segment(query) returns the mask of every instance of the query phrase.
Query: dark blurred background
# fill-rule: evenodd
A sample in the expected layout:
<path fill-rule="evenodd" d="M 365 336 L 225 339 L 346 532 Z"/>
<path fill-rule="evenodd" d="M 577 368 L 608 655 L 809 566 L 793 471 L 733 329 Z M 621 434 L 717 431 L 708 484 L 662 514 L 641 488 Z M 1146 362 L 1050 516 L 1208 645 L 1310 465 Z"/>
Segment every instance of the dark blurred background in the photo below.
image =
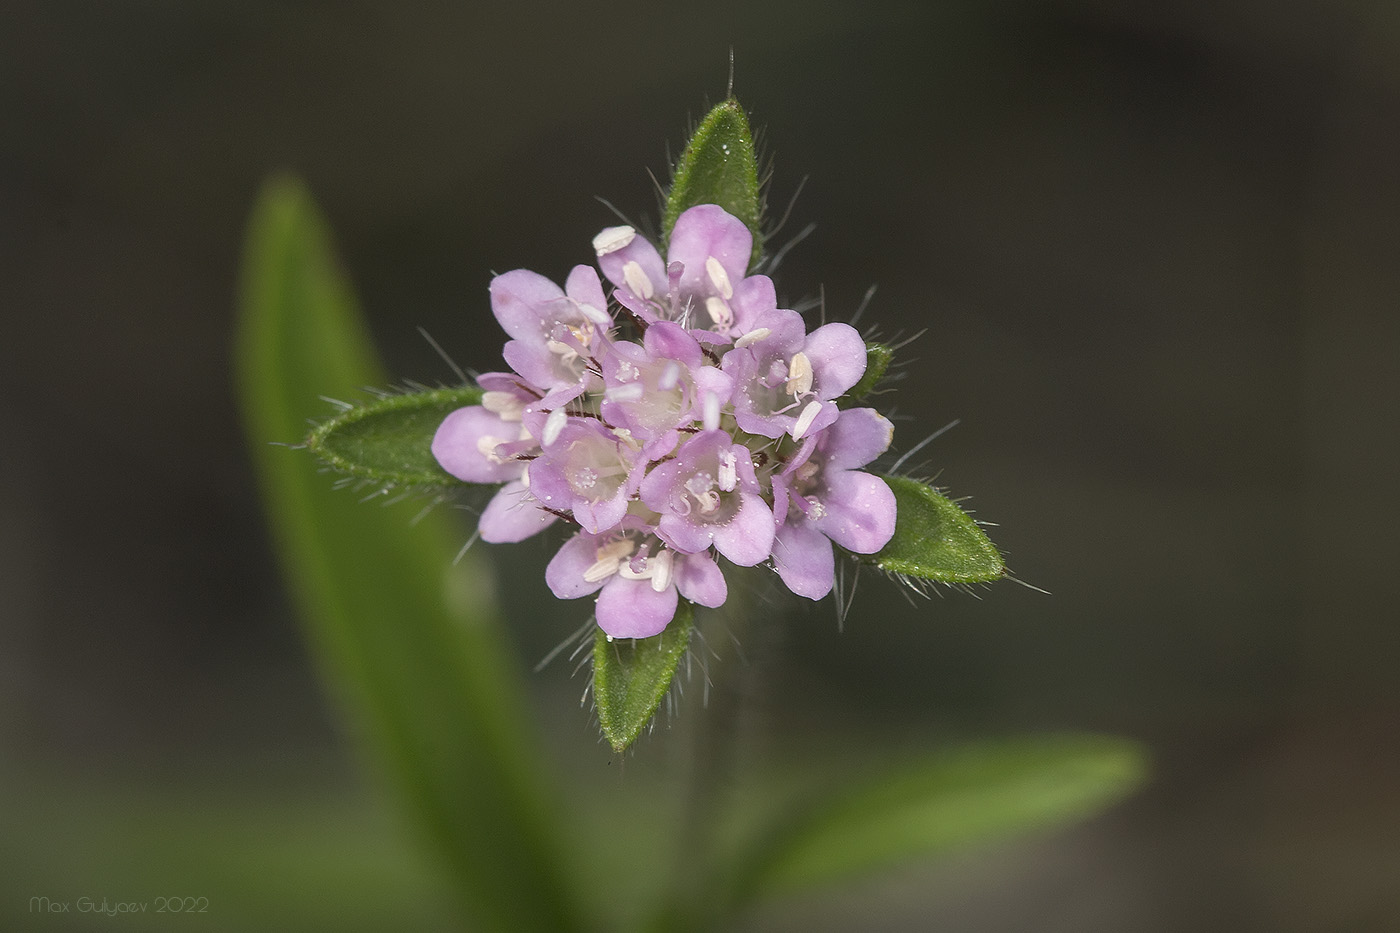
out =
<path fill-rule="evenodd" d="M 526 266 L 561 280 L 613 215 L 593 197 L 656 218 L 654 185 L 692 120 L 724 94 L 731 46 L 737 88 L 773 160 L 769 214 L 778 218 L 805 177 L 783 238 L 816 221 L 776 276 L 788 303 L 824 296 L 827 317 L 848 318 L 872 283 L 880 287 L 862 323 L 917 339 L 896 396 L 902 448 L 955 417 L 962 423 L 916 458 L 989 522 L 1015 573 L 1053 596 L 1009 584 L 923 601 L 867 574 L 842 633 L 830 604 L 803 607 L 755 635 L 721 684 L 743 701 L 735 758 L 756 770 L 779 768 L 786 749 L 855 760 L 968 735 L 1091 729 L 1142 738 L 1154 752 L 1155 781 L 1139 796 L 1079 828 L 969 854 L 768 912 L 754 929 L 1368 931 L 1400 928 L 1400 778 L 1396 547 L 1400 305 L 1400 17 L 1390 3 L 1088 0 L 854 4 L 283 3 L 8 2 L 0 12 L 0 738 L 0 916 L 19 929 L 74 923 L 27 912 L 29 897 L 197 895 L 232 889 L 198 922 L 210 929 L 293 928 L 305 919 L 431 927 L 449 916 L 357 764 L 312 671 L 273 562 L 232 397 L 229 359 L 243 223 L 264 178 L 278 168 L 301 173 L 326 211 L 392 373 L 430 383 L 454 377 L 415 329 L 423 326 L 466 368 L 497 368 L 501 338 L 486 301 L 490 273 Z M 576 702 L 584 682 L 559 663 L 530 678 L 530 691 L 566 782 L 626 800 L 631 789 L 670 782 L 686 760 L 664 730 L 639 746 L 622 778 Z M 499 587 L 526 668 L 577 627 L 583 607 L 549 600 L 542 578 L 546 544 L 505 548 Z M 337 856 L 321 887 L 302 878 L 261 915 L 241 904 L 316 845 Z M 242 844 L 267 873 L 230 889 L 225 861 Z M 693 689 L 679 718 L 706 717 Z"/>

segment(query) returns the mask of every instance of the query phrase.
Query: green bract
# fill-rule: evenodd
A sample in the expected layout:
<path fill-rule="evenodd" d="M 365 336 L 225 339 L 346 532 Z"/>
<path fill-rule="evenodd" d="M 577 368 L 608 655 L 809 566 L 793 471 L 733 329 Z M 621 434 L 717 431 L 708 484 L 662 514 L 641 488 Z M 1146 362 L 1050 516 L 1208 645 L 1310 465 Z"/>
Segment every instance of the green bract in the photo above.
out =
<path fill-rule="evenodd" d="M 953 502 L 929 486 L 907 477 L 884 476 L 897 501 L 897 517 L 894 535 L 883 550 L 864 559 L 886 572 L 943 583 L 971 583 L 996 581 L 1005 575 L 1005 566 L 1000 553 L 977 524 Z"/>
<path fill-rule="evenodd" d="M 376 482 L 403 485 L 455 485 L 461 482 L 442 470 L 431 452 L 431 443 L 436 430 L 446 416 L 456 409 L 481 403 L 482 389 L 466 386 L 392 395 L 351 408 L 317 426 L 307 440 L 307 447 L 336 471 Z"/>
<path fill-rule="evenodd" d="M 741 106 L 732 98 L 714 107 L 698 126 L 676 163 L 671 187 L 666 197 L 663 218 L 663 233 L 668 239 L 677 219 L 685 210 L 700 204 L 716 204 L 745 223 L 754 236 L 750 265 L 760 256 L 762 244 L 762 203 L 755 148 L 748 120 Z"/>
<path fill-rule="evenodd" d="M 616 751 L 622 751 L 633 742 L 651 719 L 663 699 L 688 648 L 693 630 L 693 610 L 689 603 L 682 601 L 672 622 L 660 635 L 644 639 L 611 639 L 599 628 L 595 633 L 593 660 L 593 689 L 600 726 L 605 736 Z"/>

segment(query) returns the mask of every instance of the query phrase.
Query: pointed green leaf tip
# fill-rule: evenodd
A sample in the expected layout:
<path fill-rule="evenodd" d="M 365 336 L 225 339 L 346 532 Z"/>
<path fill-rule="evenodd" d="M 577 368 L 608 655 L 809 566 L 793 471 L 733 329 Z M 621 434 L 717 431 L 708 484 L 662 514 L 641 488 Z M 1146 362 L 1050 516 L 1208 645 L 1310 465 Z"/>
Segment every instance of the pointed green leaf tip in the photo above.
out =
<path fill-rule="evenodd" d="M 750 264 L 760 256 L 762 241 L 761 227 L 762 209 L 756 152 L 748 119 L 739 103 L 731 98 L 714 107 L 698 126 L 675 165 L 671 188 L 666 198 L 662 230 L 668 239 L 678 217 L 686 210 L 699 204 L 716 204 L 744 222 L 754 236 Z"/>
<path fill-rule="evenodd" d="M 472 385 L 387 396 L 368 404 L 351 408 L 316 427 L 307 441 L 307 447 L 334 470 L 376 482 L 392 485 L 454 485 L 460 482 L 439 466 L 431 451 L 431 444 L 438 427 L 446 416 L 458 408 L 479 404 L 482 391 Z"/>
<path fill-rule="evenodd" d="M 682 599 L 675 617 L 662 634 L 646 639 L 611 639 L 600 629 L 595 630 L 593 688 L 601 729 L 614 750 L 620 752 L 633 743 L 658 708 L 675 675 L 679 662 L 687 650 L 693 629 L 693 608 Z"/>
<path fill-rule="evenodd" d="M 929 486 L 907 477 L 884 476 L 897 501 L 897 515 L 894 535 L 884 549 L 867 559 L 883 571 L 944 583 L 994 582 L 1005 574 L 1005 566 L 1000 553 L 975 522 L 954 503 Z"/>

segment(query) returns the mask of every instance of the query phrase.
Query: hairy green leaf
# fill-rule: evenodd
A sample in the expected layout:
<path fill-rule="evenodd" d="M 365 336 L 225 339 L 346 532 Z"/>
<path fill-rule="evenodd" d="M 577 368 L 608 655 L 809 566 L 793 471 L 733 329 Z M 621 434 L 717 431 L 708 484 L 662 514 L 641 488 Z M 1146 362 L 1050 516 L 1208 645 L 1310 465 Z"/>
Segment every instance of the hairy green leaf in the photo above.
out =
<path fill-rule="evenodd" d="M 839 399 L 838 403 L 842 408 L 854 406 L 874 390 L 887 371 L 894 354 L 893 349 L 883 344 L 871 342 L 867 344 L 867 364 L 863 376 L 852 389 Z"/>
<path fill-rule="evenodd" d="M 669 688 L 681 659 L 687 651 L 693 630 L 693 610 L 690 603 L 681 599 L 675 618 L 661 634 L 646 639 L 611 639 L 599 628 L 595 634 L 593 661 L 593 688 L 601 730 L 615 751 L 621 752 L 634 741 L 653 716 Z"/>
<path fill-rule="evenodd" d="M 717 898 L 734 909 L 758 896 L 785 894 L 824 886 L 914 859 L 1079 820 L 1114 803 L 1140 784 L 1146 773 L 1145 755 L 1135 743 L 1103 737 L 1061 736 L 985 743 L 898 767 L 866 783 L 803 802 L 770 825 L 755 827 L 748 850 L 728 857 L 722 872 L 734 887 Z"/>
<path fill-rule="evenodd" d="M 349 409 L 318 425 L 307 440 L 307 447 L 336 471 L 380 483 L 413 486 L 454 485 L 461 482 L 441 469 L 431 451 L 432 439 L 443 419 L 458 408 L 479 404 L 482 391 L 472 385 L 392 395 Z"/>
<path fill-rule="evenodd" d="M 883 550 L 864 559 L 886 572 L 945 583 L 991 582 L 1001 578 L 1006 572 L 1001 554 L 973 519 L 953 502 L 925 484 L 906 477 L 884 476 L 897 501 L 897 515 L 894 535 Z"/>
<path fill-rule="evenodd" d="M 284 177 L 266 186 L 251 219 L 244 260 L 237 354 L 237 374 L 242 414 L 285 574 L 305 622 L 311 652 L 347 711 L 366 755 L 380 770 L 454 880 L 454 886 L 486 929 L 565 930 L 581 926 L 555 827 L 557 821 L 534 749 L 512 660 L 496 629 L 489 579 L 470 558 L 454 568 L 451 560 L 463 534 L 440 512 L 413 524 L 413 511 L 367 505 L 332 483 L 305 454 L 274 445 L 304 437 L 307 420 L 323 412 L 322 395 L 345 397 L 362 386 L 386 381 L 350 288 L 336 263 L 324 223 L 301 184 Z"/>
<path fill-rule="evenodd" d="M 678 217 L 688 208 L 703 204 L 716 204 L 744 222 L 753 234 L 752 264 L 761 253 L 762 203 L 755 147 L 748 119 L 739 103 L 731 98 L 714 107 L 699 124 L 676 164 L 663 215 L 663 233 L 668 240 Z"/>

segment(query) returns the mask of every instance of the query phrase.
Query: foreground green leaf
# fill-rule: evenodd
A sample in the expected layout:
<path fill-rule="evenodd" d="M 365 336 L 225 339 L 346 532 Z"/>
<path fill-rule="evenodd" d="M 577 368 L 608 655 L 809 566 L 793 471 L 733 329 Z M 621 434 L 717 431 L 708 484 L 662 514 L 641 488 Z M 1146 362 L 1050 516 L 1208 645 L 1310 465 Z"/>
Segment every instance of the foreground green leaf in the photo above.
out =
<path fill-rule="evenodd" d="M 301 185 L 285 178 L 267 185 L 252 217 L 246 246 L 236 363 L 243 418 L 284 570 L 304 620 L 312 654 L 347 710 L 363 747 L 453 877 L 453 885 L 485 928 L 521 930 L 569 930 L 581 925 L 553 827 L 557 824 L 533 749 L 513 665 L 494 624 L 489 581 L 471 560 L 451 568 L 461 533 L 440 513 L 412 525 L 412 512 L 366 505 L 333 485 L 306 454 L 272 444 L 303 438 L 308 419 L 324 413 L 323 395 L 344 397 L 385 379 L 348 285 L 337 267 L 324 224 Z"/>
<path fill-rule="evenodd" d="M 663 233 L 668 240 L 678 217 L 688 208 L 703 204 L 716 204 L 744 222 L 754 236 L 751 262 L 756 261 L 761 251 L 762 204 L 755 147 L 748 119 L 739 103 L 731 98 L 714 107 L 699 124 L 676 164 L 671 187 L 666 198 L 663 216 Z"/>
<path fill-rule="evenodd" d="M 897 499 L 896 531 L 887 546 L 876 554 L 863 558 L 885 572 L 945 583 L 992 582 L 1005 575 L 1005 565 L 1000 553 L 973 519 L 954 503 L 929 486 L 907 477 L 883 476 Z"/>
<path fill-rule="evenodd" d="M 443 419 L 458 408 L 479 404 L 483 390 L 470 386 L 466 386 L 392 395 L 349 409 L 317 426 L 307 440 L 307 447 L 335 471 L 383 484 L 416 486 L 455 485 L 461 483 L 441 468 L 431 452 L 432 439 Z"/>
<path fill-rule="evenodd" d="M 1112 804 L 1139 785 L 1146 774 L 1145 755 L 1133 742 L 1099 737 L 1064 736 L 1013 740 L 972 746 L 950 754 L 902 766 L 868 782 L 798 806 L 771 825 L 756 827 L 748 849 L 727 858 L 721 872 L 730 889 L 716 894 L 716 901 L 734 910 L 758 897 L 788 894 L 824 886 L 909 861 L 1032 830 L 1040 830 L 1081 819 Z"/>
<path fill-rule="evenodd" d="M 864 374 L 854 387 L 837 401 L 842 408 L 852 406 L 872 392 L 886 373 L 893 358 L 893 349 L 883 344 L 871 342 L 867 344 L 867 364 Z"/>
<path fill-rule="evenodd" d="M 593 661 L 593 689 L 601 729 L 614 750 L 620 752 L 632 744 L 654 715 L 671 684 L 680 661 L 687 651 L 693 630 L 693 610 L 690 604 L 682 599 L 674 619 L 660 635 L 643 639 L 611 639 L 599 628 L 595 634 Z"/>

